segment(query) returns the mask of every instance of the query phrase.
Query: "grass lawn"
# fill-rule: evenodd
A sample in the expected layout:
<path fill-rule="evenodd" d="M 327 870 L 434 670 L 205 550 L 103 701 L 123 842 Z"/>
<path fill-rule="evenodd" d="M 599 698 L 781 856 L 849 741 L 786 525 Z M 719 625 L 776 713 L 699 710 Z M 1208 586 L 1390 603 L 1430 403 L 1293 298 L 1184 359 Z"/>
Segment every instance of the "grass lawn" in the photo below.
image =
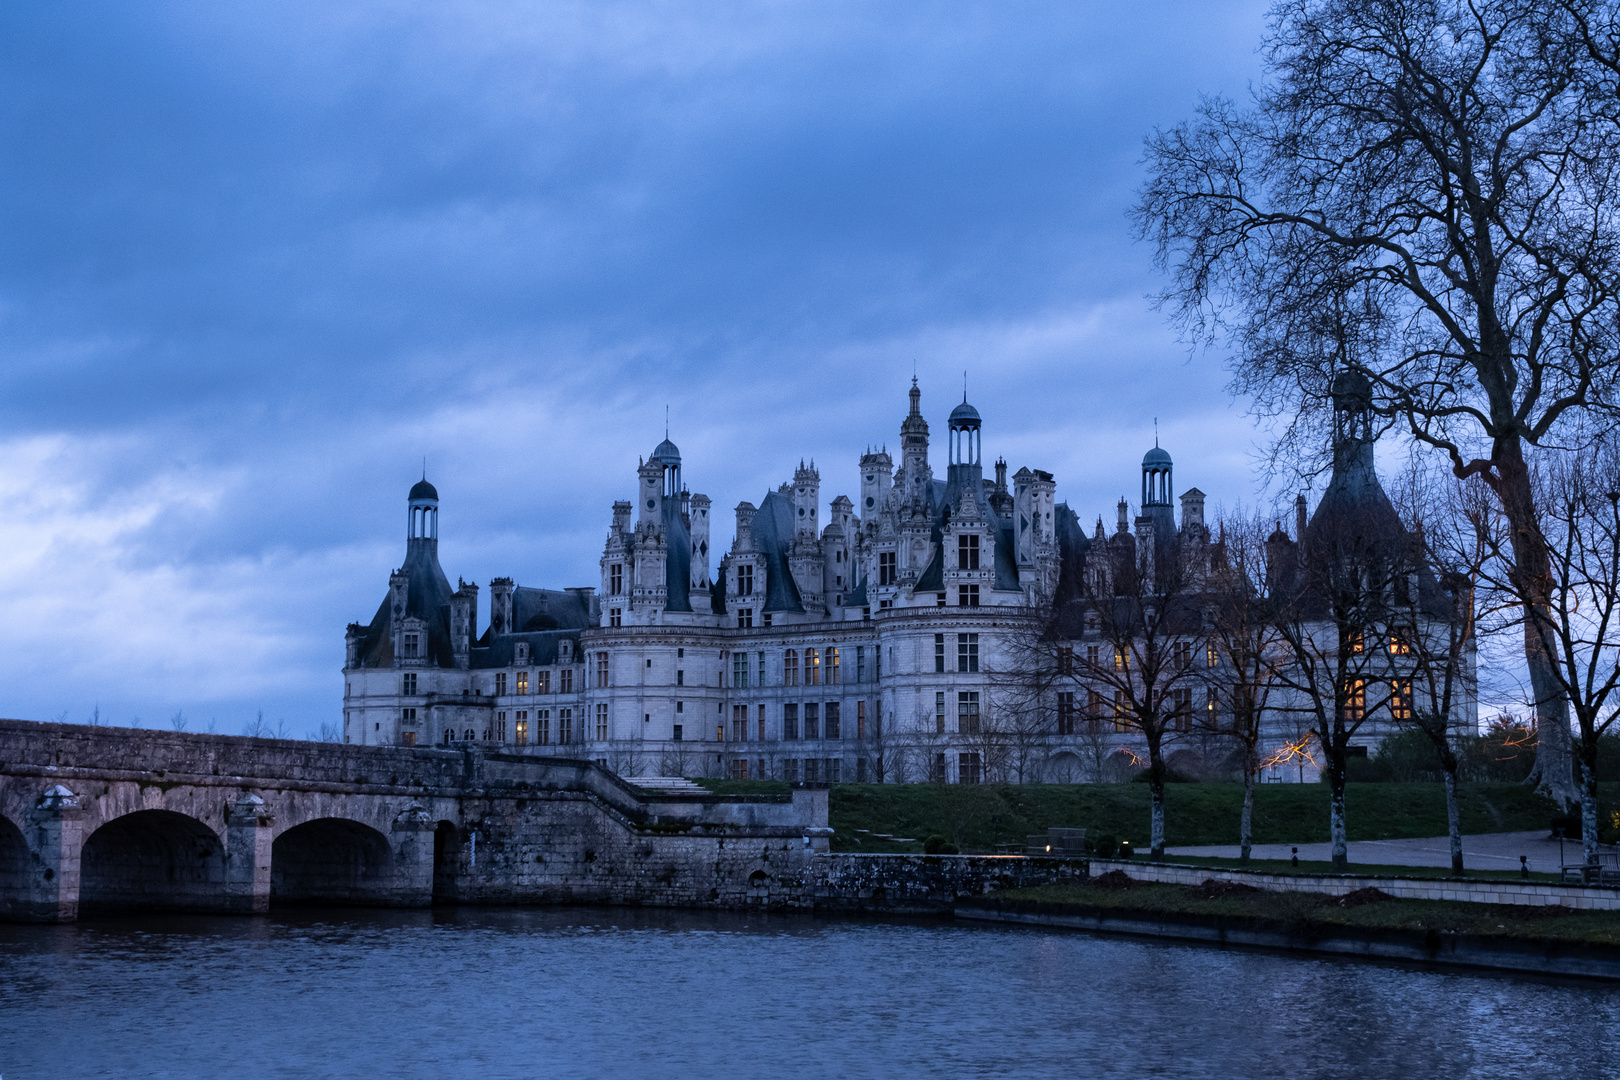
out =
<path fill-rule="evenodd" d="M 967 852 L 990 852 L 999 844 L 1024 842 L 1025 836 L 1054 826 L 1089 828 L 1092 837 L 1106 832 L 1145 849 L 1149 828 L 1149 793 L 1146 783 L 1062 785 L 835 784 L 830 791 L 830 821 L 835 851 L 914 852 L 920 845 L 876 839 L 874 833 L 918 840 L 937 832 Z M 1348 835 L 1351 841 L 1440 836 L 1447 832 L 1442 786 L 1437 783 L 1351 783 L 1346 794 Z M 1173 845 L 1237 844 L 1242 787 L 1237 783 L 1169 784 L 1166 796 L 1166 838 Z M 1263 784 L 1255 790 L 1254 843 L 1307 843 L 1328 841 L 1328 790 L 1324 784 Z M 1463 784 L 1459 793 L 1465 835 L 1548 828 L 1555 808 L 1523 784 Z M 780 782 L 699 780 L 709 790 L 741 794 L 788 791 Z M 1605 801 L 1616 801 L 1620 785 L 1604 784 Z"/>
<path fill-rule="evenodd" d="M 1129 888 L 1111 889 L 1095 885 L 1045 886 L 997 893 L 992 900 L 1020 901 L 1073 907 L 1093 913 L 1185 914 L 1232 917 L 1266 922 L 1279 929 L 1351 927 L 1453 933 L 1544 942 L 1620 945 L 1620 912 L 1599 912 L 1441 901 L 1391 899 L 1344 908 L 1335 897 L 1296 892 L 1248 892 L 1205 898 L 1196 895 L 1197 887 L 1138 882 Z"/>

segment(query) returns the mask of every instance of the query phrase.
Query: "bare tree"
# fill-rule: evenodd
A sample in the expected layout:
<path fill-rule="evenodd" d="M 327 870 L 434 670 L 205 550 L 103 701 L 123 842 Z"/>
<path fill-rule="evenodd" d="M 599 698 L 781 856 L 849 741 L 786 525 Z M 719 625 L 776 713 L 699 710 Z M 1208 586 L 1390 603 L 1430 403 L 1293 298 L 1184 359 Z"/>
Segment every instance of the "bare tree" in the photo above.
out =
<path fill-rule="evenodd" d="M 1320 768 L 1329 785 L 1332 861 L 1341 870 L 1348 864 L 1344 795 L 1349 747 L 1362 726 L 1380 710 L 1390 708 L 1388 695 L 1379 701 L 1379 689 L 1390 679 L 1389 655 L 1400 648 L 1399 632 L 1389 629 L 1390 595 L 1410 588 L 1410 566 L 1396 546 L 1403 538 L 1363 531 L 1364 522 L 1346 518 L 1323 521 L 1320 510 L 1296 574 L 1284 572 L 1294 546 L 1278 534 L 1269 539 L 1275 626 L 1285 650 L 1285 661 L 1272 665 L 1274 706 L 1309 720 L 1311 733 L 1321 753 Z"/>
<path fill-rule="evenodd" d="M 1447 617 L 1437 620 L 1425 606 L 1422 590 L 1410 590 L 1394 613 L 1405 629 L 1400 641 L 1411 661 L 1412 694 L 1391 714 L 1394 722 L 1422 731 L 1434 748 L 1444 783 L 1453 873 L 1465 873 L 1457 790 L 1462 763 L 1457 747 L 1462 732 L 1452 720 L 1459 708 L 1475 704 L 1477 689 L 1474 658 L 1478 633 L 1479 586 L 1492 551 L 1479 525 L 1501 519 L 1486 491 L 1451 477 L 1432 479 L 1415 468 L 1407 479 L 1399 501 L 1405 504 L 1413 521 L 1424 564 L 1437 570 Z M 1440 596 L 1430 596 L 1429 603 L 1440 602 Z"/>
<path fill-rule="evenodd" d="M 1542 509 L 1539 541 L 1549 553 L 1550 603 L 1523 605 L 1535 622 L 1535 632 L 1550 642 L 1559 689 L 1570 701 L 1580 735 L 1576 760 L 1584 861 L 1596 864 L 1598 740 L 1615 725 L 1620 686 L 1620 445 L 1607 433 L 1584 451 L 1544 454 L 1534 474 Z M 1480 536 L 1495 557 L 1484 564 L 1494 586 L 1509 591 L 1526 587 L 1511 563 L 1513 545 L 1510 521 L 1493 522 L 1482 515 L 1476 517 Z"/>
<path fill-rule="evenodd" d="M 1093 546 L 1081 602 L 1081 640 L 1074 666 L 1081 682 L 1113 697 L 1115 718 L 1142 737 L 1146 745 L 1151 806 L 1151 854 L 1164 855 L 1164 791 L 1167 775 L 1165 744 L 1191 728 L 1190 701 L 1198 676 L 1190 657 L 1201 648 L 1200 612 L 1191 591 L 1195 578 L 1191 572 L 1206 549 L 1202 543 L 1189 544 L 1187 551 L 1176 537 L 1166 537 L 1161 546 L 1150 531 L 1141 545 L 1123 531 L 1103 545 Z"/>
<path fill-rule="evenodd" d="M 1270 567 L 1264 520 L 1235 514 L 1219 523 L 1219 539 L 1208 575 L 1205 599 L 1207 614 L 1201 673 L 1207 705 L 1200 720 L 1205 729 L 1232 739 L 1240 753 L 1244 791 L 1240 822 L 1240 861 L 1247 862 L 1251 855 L 1254 783 L 1263 765 L 1261 753 L 1262 722 L 1278 680 L 1275 668 L 1288 654 L 1287 640 L 1275 617 L 1277 609 L 1269 588 L 1278 575 Z"/>
<path fill-rule="evenodd" d="M 1283 0 L 1274 8 L 1263 48 L 1268 71 L 1248 110 L 1222 98 L 1205 101 L 1195 122 L 1153 134 L 1146 149 L 1150 173 L 1135 219 L 1174 281 L 1161 297 L 1192 339 L 1228 347 L 1236 358 L 1234 390 L 1253 395 L 1260 409 L 1294 414 L 1283 449 L 1318 443 L 1327 387 L 1346 350 L 1320 348 L 1322 313 L 1333 312 L 1371 378 L 1382 418 L 1443 455 L 1457 476 L 1486 483 L 1509 522 L 1515 585 L 1525 607 L 1522 642 L 1542 738 L 1537 761 L 1538 785 L 1560 801 L 1572 800 L 1568 715 L 1549 642 L 1539 635 L 1552 610 L 1551 579 L 1525 449 L 1557 439 L 1569 420 L 1611 407 L 1616 371 L 1616 310 L 1620 305 L 1620 155 L 1616 151 L 1614 4 L 1592 0 Z"/>
<path fill-rule="evenodd" d="M 998 640 L 999 649 L 985 666 L 991 704 L 991 725 L 1010 780 L 1018 783 L 1039 782 L 1055 737 L 1071 736 L 1074 732 L 1060 729 L 1060 719 L 1065 726 L 1072 726 L 1072 715 L 1060 715 L 1058 693 L 1075 693 L 1072 646 L 1061 635 L 1050 604 L 1023 608 L 1013 614 Z"/>
<path fill-rule="evenodd" d="M 170 718 L 169 722 L 171 729 L 177 732 L 183 732 L 187 730 L 189 722 L 182 710 L 177 710 Z"/>

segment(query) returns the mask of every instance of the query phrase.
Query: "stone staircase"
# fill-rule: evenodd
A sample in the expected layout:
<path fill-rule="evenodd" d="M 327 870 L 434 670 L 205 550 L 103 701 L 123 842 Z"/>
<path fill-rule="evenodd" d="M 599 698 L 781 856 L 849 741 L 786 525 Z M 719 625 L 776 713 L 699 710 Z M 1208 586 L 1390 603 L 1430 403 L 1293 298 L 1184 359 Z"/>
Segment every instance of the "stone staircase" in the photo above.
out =
<path fill-rule="evenodd" d="M 688 779 L 677 777 L 646 776 L 644 777 L 620 777 L 624 782 L 657 795 L 688 796 L 710 794 L 706 789 Z"/>

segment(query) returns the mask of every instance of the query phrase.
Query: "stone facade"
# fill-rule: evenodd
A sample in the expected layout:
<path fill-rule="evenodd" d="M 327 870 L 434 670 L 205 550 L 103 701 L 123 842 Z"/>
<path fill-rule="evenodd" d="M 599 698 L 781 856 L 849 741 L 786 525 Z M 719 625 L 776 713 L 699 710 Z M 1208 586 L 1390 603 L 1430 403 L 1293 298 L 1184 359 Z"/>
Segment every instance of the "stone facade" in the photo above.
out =
<path fill-rule="evenodd" d="M 791 781 L 1093 780 L 1081 762 L 1135 760 L 1141 739 L 1094 714 L 1076 724 L 1073 702 L 1089 699 L 1082 678 L 1049 686 L 1007 742 L 1030 627 L 1066 610 L 1071 657 L 1095 642 L 1081 613 L 1121 559 L 1153 563 L 1195 549 L 1208 561 L 1220 552 L 1204 522 L 1204 493 L 1193 487 L 1173 507 L 1171 455 L 1156 446 L 1144 457 L 1138 514 L 1121 499 L 1116 532 L 1087 535 L 1045 471 L 998 462 L 987 479 L 981 463 L 982 417 L 965 400 L 949 414 L 947 478 L 934 478 L 920 390 L 913 379 L 895 460 L 885 445 L 858 456 L 858 502 L 842 494 L 824 503 L 816 463 L 801 461 L 790 479 L 758 501 L 737 503 L 731 546 L 718 553 L 710 497 L 688 491 L 679 450 L 667 437 L 635 470 L 635 498 L 613 502 L 596 586 L 556 590 L 525 587 L 506 577 L 490 580 L 488 626 L 479 634 L 479 586 L 462 581 L 452 590 L 437 557 L 438 496 L 425 479 L 410 491 L 407 554 L 372 622 L 350 624 L 346 638 L 344 734 L 351 745 L 499 747 L 503 752 L 584 756 L 619 774 L 785 779 Z M 1350 453 L 1344 472 L 1365 507 L 1389 507 L 1369 467 Z M 1267 718 L 1263 752 L 1275 757 L 1300 737 L 1280 706 Z M 1302 497 L 1294 538 L 1279 529 L 1275 543 L 1310 547 Z M 1314 779 L 1315 769 L 1273 766 L 1269 780 Z M 1357 741 L 1374 743 L 1389 727 L 1371 723 Z M 1472 714 L 1471 689 L 1455 705 L 1459 719 Z"/>

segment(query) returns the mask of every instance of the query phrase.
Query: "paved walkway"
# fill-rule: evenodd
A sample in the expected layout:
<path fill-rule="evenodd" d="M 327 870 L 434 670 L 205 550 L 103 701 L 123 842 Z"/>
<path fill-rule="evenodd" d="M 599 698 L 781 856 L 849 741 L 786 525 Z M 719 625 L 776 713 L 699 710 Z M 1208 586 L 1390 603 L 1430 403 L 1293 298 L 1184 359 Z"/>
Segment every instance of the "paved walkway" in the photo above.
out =
<path fill-rule="evenodd" d="M 1548 838 L 1546 830 L 1463 836 L 1464 867 L 1479 870 L 1518 870 L 1520 855 L 1525 855 L 1531 872 L 1559 873 L 1560 841 Z M 1445 836 L 1432 838 L 1352 842 L 1348 845 L 1349 863 L 1406 866 L 1450 866 L 1450 840 Z M 1168 855 L 1238 858 L 1238 846 L 1167 847 Z M 1294 845 L 1265 844 L 1252 846 L 1251 857 L 1258 859 L 1289 859 Z M 1301 861 L 1331 861 L 1331 843 L 1297 844 Z M 1562 861 L 1568 863 L 1580 861 L 1580 842 L 1564 840 Z"/>

